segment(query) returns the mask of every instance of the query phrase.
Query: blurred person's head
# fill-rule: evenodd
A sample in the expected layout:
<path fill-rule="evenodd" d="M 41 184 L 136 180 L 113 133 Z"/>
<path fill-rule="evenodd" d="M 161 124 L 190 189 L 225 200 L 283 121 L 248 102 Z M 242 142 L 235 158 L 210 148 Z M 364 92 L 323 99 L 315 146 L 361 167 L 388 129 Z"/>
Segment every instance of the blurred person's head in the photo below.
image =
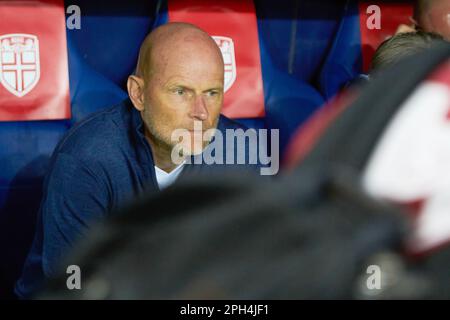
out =
<path fill-rule="evenodd" d="M 148 35 L 141 46 L 135 75 L 129 77 L 127 85 L 130 98 L 134 106 L 141 114 L 145 127 L 145 135 L 151 146 L 157 164 L 161 169 L 174 168 L 171 163 L 158 163 L 158 156 L 165 155 L 170 155 L 173 147 L 181 141 L 171 141 L 172 133 L 177 129 L 189 130 L 191 138 L 182 142 L 187 144 L 183 149 L 186 156 L 200 153 L 208 143 L 202 140 L 203 132 L 209 129 L 216 128 L 223 103 L 224 85 L 224 65 L 221 51 L 215 42 L 207 33 L 193 25 L 185 23 L 168 23 L 157 28 Z M 199 121 L 202 125 L 202 131 L 194 134 L 194 121 Z"/>
<path fill-rule="evenodd" d="M 396 64 L 404 58 L 428 49 L 435 44 L 439 42 L 443 42 L 443 38 L 437 34 L 420 31 L 412 33 L 400 33 L 384 41 L 377 49 L 372 60 L 371 67 L 371 74 L 390 67 Z"/>
<path fill-rule="evenodd" d="M 416 0 L 414 11 L 414 18 L 417 24 L 416 28 L 419 30 L 422 30 L 426 32 L 431 32 L 439 34 L 443 37 L 448 41 L 450 41 L 450 0 Z"/>

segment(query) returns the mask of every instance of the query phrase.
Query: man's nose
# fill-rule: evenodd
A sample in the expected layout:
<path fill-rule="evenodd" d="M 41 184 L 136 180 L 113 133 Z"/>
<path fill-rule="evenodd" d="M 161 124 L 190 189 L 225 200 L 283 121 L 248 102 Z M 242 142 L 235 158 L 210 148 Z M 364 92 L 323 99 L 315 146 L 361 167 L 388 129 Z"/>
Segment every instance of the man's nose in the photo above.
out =
<path fill-rule="evenodd" d="M 201 96 L 197 96 L 191 109 L 190 114 L 191 117 L 197 120 L 203 121 L 207 119 L 208 117 L 208 110 L 203 96 L 199 95 Z"/>

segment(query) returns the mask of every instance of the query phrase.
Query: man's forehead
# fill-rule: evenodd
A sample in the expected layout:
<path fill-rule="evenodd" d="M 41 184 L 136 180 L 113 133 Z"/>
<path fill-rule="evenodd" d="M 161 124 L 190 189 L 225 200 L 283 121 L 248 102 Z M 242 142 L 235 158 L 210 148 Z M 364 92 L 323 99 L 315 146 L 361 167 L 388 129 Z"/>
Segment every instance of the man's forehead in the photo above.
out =
<path fill-rule="evenodd" d="M 183 59 L 183 56 L 199 50 L 209 54 L 217 59 L 222 59 L 220 50 L 214 40 L 204 31 L 193 25 L 175 22 L 166 24 L 159 27 L 154 30 L 147 36 L 142 45 L 139 53 L 138 70 L 139 74 L 148 74 L 148 72 L 153 72 L 158 68 L 165 68 L 168 63 L 173 63 L 177 60 Z M 205 60 L 205 55 L 196 58 Z M 186 49 L 182 55 L 178 54 L 184 49 Z"/>
<path fill-rule="evenodd" d="M 214 89 L 223 89 L 223 77 L 217 76 L 213 76 L 206 78 L 188 77 L 180 75 L 175 75 L 169 77 L 162 82 L 163 85 L 168 87 L 175 86 L 180 86 L 193 89 L 199 89 L 203 90 Z"/>
<path fill-rule="evenodd" d="M 164 51 L 178 49 L 184 46 L 194 46 L 215 47 L 219 50 L 215 42 L 207 33 L 200 29 L 190 26 L 183 26 L 181 27 L 177 26 L 165 25 L 152 32 L 144 42 L 148 44 L 146 47 L 154 52 Z"/>
<path fill-rule="evenodd" d="M 208 36 L 208 39 L 188 36 L 180 37 L 167 39 L 151 46 L 152 57 L 156 58 L 175 59 L 184 59 L 213 58 L 221 60 L 221 51 L 213 39 Z"/>
<path fill-rule="evenodd" d="M 166 79 L 175 77 L 186 78 L 190 79 L 191 78 L 220 79 L 224 74 L 224 67 L 223 60 L 210 52 L 200 50 L 197 48 L 181 48 L 175 51 L 162 53 L 158 55 L 155 54 L 152 58 L 152 66 L 153 72 Z"/>

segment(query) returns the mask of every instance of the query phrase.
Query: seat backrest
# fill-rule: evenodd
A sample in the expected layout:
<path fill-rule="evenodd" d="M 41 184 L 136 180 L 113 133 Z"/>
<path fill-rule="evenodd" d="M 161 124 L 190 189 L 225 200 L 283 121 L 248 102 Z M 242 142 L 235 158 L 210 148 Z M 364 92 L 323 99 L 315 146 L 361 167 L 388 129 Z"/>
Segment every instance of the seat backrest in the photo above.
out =
<path fill-rule="evenodd" d="M 70 119 L 68 66 L 66 46 L 64 4 L 62 0 L 49 0 L 45 1 L 16 3 L 11 1 L 0 2 L 0 77 L 0 251 L 2 255 L 0 262 L 0 271 L 4 283 L 0 283 L 0 297 L 9 297 L 13 282 L 18 275 L 33 235 L 36 211 L 40 201 L 42 179 L 46 168 L 47 161 L 58 140 L 67 129 L 66 121 L 57 119 Z"/>
<path fill-rule="evenodd" d="M 368 71 L 374 52 L 381 42 L 395 33 L 399 24 L 410 24 L 409 18 L 412 14 L 413 5 L 413 1 L 366 1 L 349 0 L 340 2 L 344 4 L 339 21 L 339 25 L 335 34 L 319 75 L 319 84 L 320 90 L 327 99 L 334 97 L 338 92 L 359 75 Z"/>
<path fill-rule="evenodd" d="M 41 1 L 35 6 L 27 2 L 19 5 L 15 3 L 13 9 L 17 14 L 11 16 L 16 20 L 9 24 L 7 30 L 0 29 L 0 36 L 7 34 L 21 34 L 34 33 L 39 41 L 40 77 L 32 90 L 20 98 L 0 85 L 0 109 L 6 112 L 0 113 L 0 159 L 0 250 L 2 257 L 0 264 L 1 281 L 0 286 L 0 297 L 12 297 L 12 288 L 15 281 L 19 276 L 24 260 L 32 241 L 37 213 L 40 204 L 43 179 L 53 150 L 66 131 L 75 123 L 94 111 L 116 104 L 126 97 L 126 93 L 110 80 L 92 69 L 86 62 L 73 41 L 71 32 L 67 32 L 67 44 L 63 1 Z M 32 19 L 24 23 L 17 17 L 22 17 L 22 11 L 24 19 L 36 16 L 37 20 Z M 9 3 L 0 2 L 0 13 Z M 11 107 L 21 106 L 16 113 Z M 65 107 L 66 100 L 70 105 L 70 109 Z M 32 29 L 28 24 L 31 20 Z M 65 77 L 60 75 L 65 72 Z"/>
<path fill-rule="evenodd" d="M 399 25 L 402 24 L 410 25 L 412 23 L 410 18 L 413 16 L 413 1 L 406 2 L 404 1 L 392 1 L 388 2 L 384 1 L 359 1 L 359 9 L 363 66 L 363 72 L 368 72 L 372 58 L 379 45 L 390 36 L 394 35 Z M 376 21 L 378 12 L 380 25 L 377 26 Z"/>
<path fill-rule="evenodd" d="M 282 1 L 262 0 L 255 2 L 258 18 L 260 36 L 266 40 L 268 54 L 272 57 L 274 65 L 279 69 L 288 73 L 298 79 L 316 86 L 317 82 L 317 76 L 331 46 L 339 24 L 345 2 L 330 0 L 317 1 L 313 0 L 290 0 Z"/>
<path fill-rule="evenodd" d="M 2 18 L 0 22 L 0 121 L 20 121 L 66 119 L 70 118 L 68 65 L 66 50 L 65 27 L 64 4 L 62 0 L 46 0 L 48 1 L 32 2 L 20 5 L 10 1 L 0 3 L 0 14 Z"/>
<path fill-rule="evenodd" d="M 160 1 L 143 1 L 139 0 L 115 1 L 100 0 L 96 1 L 84 0 L 70 0 L 66 5 L 77 5 L 81 11 L 80 29 L 70 29 L 66 32 L 70 35 L 74 46 L 79 52 L 81 59 L 94 70 L 125 90 L 127 77 L 132 73 L 135 67 L 140 46 L 143 40 L 155 24 Z"/>

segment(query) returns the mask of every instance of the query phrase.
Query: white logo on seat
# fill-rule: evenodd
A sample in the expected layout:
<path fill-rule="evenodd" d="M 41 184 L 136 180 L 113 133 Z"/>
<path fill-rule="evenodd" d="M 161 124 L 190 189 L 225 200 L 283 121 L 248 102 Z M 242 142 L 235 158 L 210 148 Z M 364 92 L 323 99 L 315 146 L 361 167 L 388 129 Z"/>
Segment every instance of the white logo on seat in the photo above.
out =
<path fill-rule="evenodd" d="M 230 89 L 236 79 L 237 70 L 236 66 L 234 44 L 232 39 L 228 37 L 218 36 L 211 36 L 216 42 L 220 49 L 221 50 L 224 62 L 224 92 Z"/>
<path fill-rule="evenodd" d="M 36 85 L 39 81 L 40 75 L 39 44 L 37 36 L 26 34 L 9 34 L 0 36 L 0 83 L 11 93 L 18 97 L 22 97 L 29 93 Z"/>

